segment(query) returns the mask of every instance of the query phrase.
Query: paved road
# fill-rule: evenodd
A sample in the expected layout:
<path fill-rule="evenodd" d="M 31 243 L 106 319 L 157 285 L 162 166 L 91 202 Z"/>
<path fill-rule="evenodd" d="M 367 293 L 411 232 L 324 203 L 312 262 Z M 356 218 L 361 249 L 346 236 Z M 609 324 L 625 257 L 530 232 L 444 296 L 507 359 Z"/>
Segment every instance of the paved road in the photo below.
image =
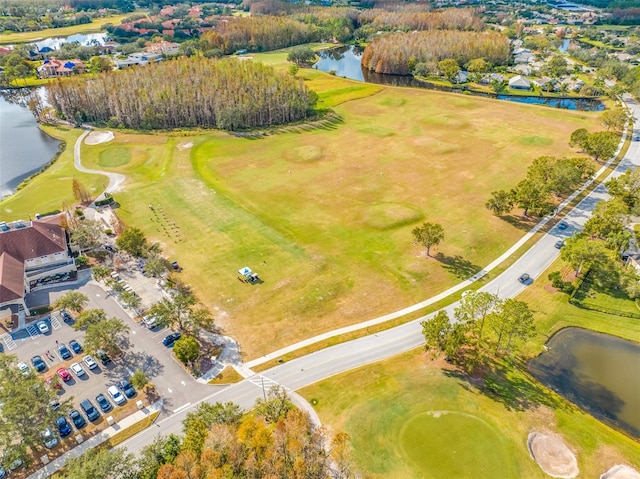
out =
<path fill-rule="evenodd" d="M 393 356 L 424 344 L 420 324 L 429 315 L 394 328 L 319 351 L 278 366 L 236 384 L 223 388 L 203 400 L 211 402 L 233 401 L 245 408 L 250 408 L 256 399 L 263 395 L 263 385 L 268 388 L 270 384 L 278 383 L 291 390 L 295 390 L 343 372 Z M 567 214 L 565 221 L 570 225 L 564 230 L 554 228 L 542 238 L 507 270 L 480 290 L 499 294 L 503 298 L 514 297 L 527 287 L 518 282 L 517 278 L 525 271 L 534 278 L 539 277 L 558 255 L 560 251 L 554 246 L 557 240 L 568 237 L 581 228 L 598 201 L 607 199 L 606 188 L 599 186 Z M 197 405 L 195 401 L 191 406 L 169 417 L 159 420 L 157 424 L 122 444 L 131 452 L 137 452 L 159 434 L 180 433 L 184 416 Z M 633 141 L 627 155 L 608 179 L 622 174 L 631 167 L 640 166 L 640 142 Z M 640 108 L 633 100 L 625 99 L 635 119 L 640 112 Z M 444 308 L 451 313 L 458 303 Z"/>

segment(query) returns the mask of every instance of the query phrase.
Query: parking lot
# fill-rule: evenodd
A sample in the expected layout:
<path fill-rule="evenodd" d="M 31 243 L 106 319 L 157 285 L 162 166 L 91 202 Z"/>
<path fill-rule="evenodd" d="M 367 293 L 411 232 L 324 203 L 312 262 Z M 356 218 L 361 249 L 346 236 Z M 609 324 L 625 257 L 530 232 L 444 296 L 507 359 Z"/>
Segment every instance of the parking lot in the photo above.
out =
<path fill-rule="evenodd" d="M 63 388 L 59 396 L 61 401 L 73 396 L 73 402 L 76 407 L 82 399 L 89 398 L 95 405 L 95 396 L 100 393 L 107 394 L 107 388 L 123 379 L 129 379 L 135 370 L 141 369 L 155 386 L 156 390 L 163 400 L 163 411 L 169 414 L 211 394 L 211 388 L 196 382 L 178 363 L 172 355 L 172 350 L 162 345 L 162 339 L 172 332 L 166 328 L 148 329 L 141 323 L 136 322 L 98 285 L 86 279 L 73 288 L 87 295 L 89 299 L 87 309 L 98 308 L 104 309 L 107 315 L 120 318 L 130 327 L 129 343 L 124 355 L 105 366 L 95 357 L 98 367 L 92 370 L 84 366 L 85 375 L 78 376 L 71 372 L 72 379 L 67 383 L 61 382 Z M 31 358 L 38 354 L 47 365 L 47 370 L 41 373 L 45 377 L 55 375 L 57 369 L 63 367 L 68 369 L 73 362 L 82 363 L 82 357 L 88 353 L 73 354 L 72 358 L 65 360 L 61 358 L 58 348 L 60 344 L 68 345 L 73 338 L 84 346 L 84 333 L 73 329 L 71 325 L 64 322 L 58 313 L 54 313 L 46 321 L 49 327 L 49 332 L 41 335 L 35 323 L 31 323 L 27 329 L 15 339 L 16 347 L 6 352 L 17 356 L 19 360 L 32 367 Z M 32 293 L 29 299 L 33 304 L 53 304 L 57 298 L 69 290 L 68 285 Z"/>

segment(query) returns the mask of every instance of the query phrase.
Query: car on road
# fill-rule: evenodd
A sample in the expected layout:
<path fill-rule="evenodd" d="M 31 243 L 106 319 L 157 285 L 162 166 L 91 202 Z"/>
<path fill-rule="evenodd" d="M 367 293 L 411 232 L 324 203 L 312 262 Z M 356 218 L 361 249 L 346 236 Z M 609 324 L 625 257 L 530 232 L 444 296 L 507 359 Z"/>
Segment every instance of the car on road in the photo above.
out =
<path fill-rule="evenodd" d="M 56 424 L 61 437 L 65 437 L 72 433 L 72 429 L 70 425 L 67 420 L 63 417 L 59 417 L 57 420 Z"/>
<path fill-rule="evenodd" d="M 80 377 L 85 376 L 86 373 L 80 364 L 76 362 L 77 363 L 72 363 L 70 367 L 71 371 L 77 376 Z"/>
<path fill-rule="evenodd" d="M 82 428 L 86 425 L 86 421 L 79 411 L 75 409 L 71 409 L 69 413 L 69 416 L 72 421 L 74 425 L 78 430 Z"/>
<path fill-rule="evenodd" d="M 54 376 L 48 376 L 45 380 L 46 383 L 54 390 L 62 390 L 62 385 L 56 380 L 54 380 Z"/>
<path fill-rule="evenodd" d="M 17 366 L 24 377 L 29 376 L 30 372 L 30 370 L 27 364 L 23 362 L 18 362 Z"/>
<path fill-rule="evenodd" d="M 67 323 L 72 322 L 73 320 L 72 316 L 67 312 L 65 310 L 61 310 L 60 313 L 62 317 L 64 322 Z"/>
<path fill-rule="evenodd" d="M 96 403 L 97 403 L 99 408 L 105 413 L 112 409 L 112 405 L 109 401 L 104 395 L 105 394 L 100 393 L 95 397 Z"/>
<path fill-rule="evenodd" d="M 72 378 L 71 374 L 68 372 L 66 368 L 62 367 L 62 368 L 57 369 L 56 374 L 65 382 L 69 382 Z"/>
<path fill-rule="evenodd" d="M 136 391 L 129 381 L 125 380 L 121 380 L 119 383 L 119 388 L 123 391 L 125 396 L 128 398 L 130 398 L 136 395 Z"/>
<path fill-rule="evenodd" d="M 100 418 L 100 414 L 98 411 L 89 399 L 83 399 L 80 403 L 81 408 L 89 420 L 90 421 L 94 421 Z"/>
<path fill-rule="evenodd" d="M 531 279 L 530 275 L 526 273 L 520 275 L 518 279 L 519 282 L 523 284 L 524 284 L 528 283 Z"/>
<path fill-rule="evenodd" d="M 37 372 L 42 372 L 46 370 L 47 369 L 47 365 L 39 355 L 38 355 L 31 357 L 31 362 L 33 366 Z"/>
<path fill-rule="evenodd" d="M 45 447 L 50 449 L 54 447 L 58 444 L 58 439 L 52 431 L 48 428 L 40 432 L 41 436 L 42 436 Z"/>
<path fill-rule="evenodd" d="M 564 247 L 565 245 L 565 244 L 564 240 L 560 240 L 555 243 L 555 248 L 560 249 Z"/>
<path fill-rule="evenodd" d="M 176 341 L 181 338 L 181 333 L 177 332 L 174 332 L 165 337 L 162 341 L 163 345 L 167 347 L 171 347 L 174 343 Z"/>
<path fill-rule="evenodd" d="M 50 329 L 46 321 L 42 320 L 36 323 L 36 325 L 41 334 L 46 334 L 50 332 Z"/>
<path fill-rule="evenodd" d="M 558 229 L 563 230 L 567 228 L 568 226 L 568 224 L 564 221 L 560 221 L 562 222 L 558 223 Z"/>
<path fill-rule="evenodd" d="M 79 342 L 75 340 L 71 340 L 69 343 L 70 348 L 72 349 L 75 354 L 80 354 L 83 350 L 83 349 Z"/>
<path fill-rule="evenodd" d="M 107 391 L 109 395 L 115 403 L 117 405 L 121 405 L 125 403 L 126 402 L 126 398 L 125 397 L 118 388 L 118 387 L 113 385 L 109 387 Z"/>
<path fill-rule="evenodd" d="M 83 358 L 83 362 L 88 369 L 92 370 L 98 367 L 98 366 L 94 359 L 89 355 L 85 355 Z"/>
<path fill-rule="evenodd" d="M 106 245 L 104 245 L 104 249 L 110 252 L 115 253 L 116 251 L 115 247 L 112 246 L 108 244 Z"/>
<path fill-rule="evenodd" d="M 60 343 L 58 346 L 58 350 L 61 357 L 64 360 L 70 359 L 73 356 L 71 352 L 64 343 Z"/>
<path fill-rule="evenodd" d="M 100 349 L 96 351 L 96 355 L 104 366 L 108 365 L 112 361 L 105 351 Z"/>

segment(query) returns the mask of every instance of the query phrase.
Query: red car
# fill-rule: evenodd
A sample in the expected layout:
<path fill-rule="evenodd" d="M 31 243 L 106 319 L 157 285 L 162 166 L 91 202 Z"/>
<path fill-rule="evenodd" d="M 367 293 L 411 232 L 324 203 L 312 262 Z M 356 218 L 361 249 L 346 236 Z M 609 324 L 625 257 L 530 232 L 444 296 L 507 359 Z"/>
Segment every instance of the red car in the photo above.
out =
<path fill-rule="evenodd" d="M 59 368 L 56 372 L 59 377 L 65 382 L 69 382 L 72 378 L 71 374 L 65 369 L 67 368 Z"/>
<path fill-rule="evenodd" d="M 45 380 L 48 385 L 53 389 L 56 390 L 60 390 L 62 389 L 62 385 L 59 382 L 55 381 L 54 383 L 54 377 L 52 376 L 50 376 L 45 379 Z"/>

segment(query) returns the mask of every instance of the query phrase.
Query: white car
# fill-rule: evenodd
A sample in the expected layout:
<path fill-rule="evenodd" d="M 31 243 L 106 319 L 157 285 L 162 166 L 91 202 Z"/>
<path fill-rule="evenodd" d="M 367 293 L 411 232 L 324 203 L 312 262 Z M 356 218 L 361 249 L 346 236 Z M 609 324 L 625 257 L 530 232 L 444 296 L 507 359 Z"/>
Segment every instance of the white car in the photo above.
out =
<path fill-rule="evenodd" d="M 91 370 L 95 369 L 98 365 L 90 355 L 86 355 L 83 359 L 83 362 L 87 368 Z"/>
<path fill-rule="evenodd" d="M 54 447 L 54 446 L 58 444 L 58 440 L 57 438 L 49 428 L 46 429 L 40 433 L 43 439 L 43 440 L 45 447 L 49 448 L 50 449 Z"/>
<path fill-rule="evenodd" d="M 82 376 L 84 376 L 86 374 L 84 370 L 80 364 L 78 363 L 74 363 L 72 364 L 71 364 L 70 368 L 75 375 L 79 377 Z"/>
<path fill-rule="evenodd" d="M 29 376 L 30 372 L 30 370 L 27 364 L 23 362 L 19 362 L 17 365 L 18 368 L 21 372 L 24 377 Z"/>
<path fill-rule="evenodd" d="M 37 327 L 41 334 L 45 334 L 49 333 L 50 329 L 46 321 L 42 320 L 43 321 L 39 321 L 36 323 Z"/>
<path fill-rule="evenodd" d="M 121 405 L 125 403 L 126 399 L 119 389 L 115 386 L 110 386 L 108 389 L 108 393 L 111 397 L 115 403 L 117 405 Z"/>

